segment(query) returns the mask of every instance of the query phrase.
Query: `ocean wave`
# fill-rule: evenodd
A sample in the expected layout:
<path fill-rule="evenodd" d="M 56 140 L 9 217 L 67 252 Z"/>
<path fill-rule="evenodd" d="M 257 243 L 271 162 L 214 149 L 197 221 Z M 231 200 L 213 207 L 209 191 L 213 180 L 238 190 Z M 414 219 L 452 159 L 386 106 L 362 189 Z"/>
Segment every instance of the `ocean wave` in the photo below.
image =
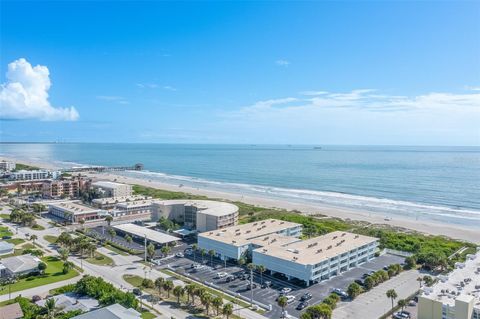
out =
<path fill-rule="evenodd" d="M 137 171 L 130 171 L 126 174 L 141 178 L 155 180 L 175 185 L 183 184 L 183 185 L 196 188 L 201 187 L 208 189 L 216 190 L 247 195 L 261 196 L 271 198 L 285 199 L 305 204 L 321 204 L 327 206 L 351 209 L 355 209 L 378 214 L 390 217 L 401 216 L 410 218 L 439 219 L 447 221 L 451 221 L 463 224 L 473 221 L 480 222 L 480 211 L 427 204 L 406 201 L 349 194 L 343 193 L 302 189 L 286 188 L 238 183 L 214 181 L 201 178 L 147 171 L 135 172 Z"/>

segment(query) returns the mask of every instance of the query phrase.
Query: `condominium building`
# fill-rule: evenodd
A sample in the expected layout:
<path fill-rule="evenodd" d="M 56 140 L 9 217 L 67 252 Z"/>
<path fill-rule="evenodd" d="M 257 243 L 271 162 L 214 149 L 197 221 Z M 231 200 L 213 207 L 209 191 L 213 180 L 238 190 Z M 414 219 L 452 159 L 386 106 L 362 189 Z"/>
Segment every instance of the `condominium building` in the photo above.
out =
<path fill-rule="evenodd" d="M 16 169 L 16 163 L 14 162 L 2 160 L 1 162 L 0 160 L 0 171 L 5 171 L 7 172 L 12 171 Z"/>
<path fill-rule="evenodd" d="M 378 245 L 378 238 L 338 231 L 306 240 L 300 240 L 302 225 L 295 223 L 272 219 L 255 222 L 227 228 L 220 230 L 201 233 L 198 237 L 198 247 L 210 250 L 214 250 L 218 257 L 237 260 L 243 257 L 251 257 L 253 265 L 262 265 L 272 273 L 281 273 L 289 279 L 296 278 L 305 281 L 306 285 L 328 279 L 374 258 Z"/>
<path fill-rule="evenodd" d="M 131 195 L 133 196 L 112 197 L 108 197 L 93 199 L 92 201 L 92 205 L 97 208 L 104 209 L 108 210 L 113 209 L 119 204 L 129 202 L 134 202 L 142 200 L 147 200 L 151 199 L 151 197 L 140 195 Z"/>
<path fill-rule="evenodd" d="M 61 174 L 62 173 L 58 171 L 36 170 L 21 170 L 19 171 L 10 173 L 9 176 L 11 180 L 18 180 L 16 181 L 23 180 L 27 181 L 32 180 L 37 180 L 54 179 L 58 178 Z"/>
<path fill-rule="evenodd" d="M 296 241 L 301 234 L 302 224 L 273 219 L 268 219 L 262 221 L 229 227 L 213 231 L 202 232 L 198 236 L 198 246 L 207 250 L 213 250 L 220 259 L 230 259 L 237 260 L 250 254 L 254 248 L 258 247 L 258 242 L 267 237 L 272 236 L 271 239 L 282 240 L 288 241 L 289 240 Z"/>
<path fill-rule="evenodd" d="M 79 180 L 74 179 L 68 180 L 57 180 L 47 181 L 43 183 L 43 196 L 49 198 L 78 198 L 80 189 L 80 184 Z"/>
<path fill-rule="evenodd" d="M 94 208 L 84 205 L 77 201 L 65 201 L 67 202 L 53 203 L 49 205 L 49 213 L 68 222 L 73 223 L 77 223 L 81 220 L 88 221 L 96 220 L 105 218 L 108 213 L 105 211 L 100 209 Z"/>
<path fill-rule="evenodd" d="M 195 229 L 201 232 L 220 229 L 238 224 L 238 207 L 230 203 L 207 200 L 168 200 L 164 201 L 156 201 L 152 203 L 152 220 L 157 221 L 161 216 L 175 221 L 183 223 L 186 228 Z"/>
<path fill-rule="evenodd" d="M 478 249 L 476 254 L 467 255 L 466 263 L 457 263 L 454 270 L 447 275 L 442 275 L 438 276 L 438 281 L 433 287 L 423 287 L 422 293 L 419 297 L 418 308 L 418 319 L 480 319 L 480 249 Z"/>
<path fill-rule="evenodd" d="M 131 196 L 132 194 L 132 186 L 128 184 L 106 181 L 99 181 L 91 184 L 91 187 L 97 190 L 102 193 L 104 197 L 120 197 Z"/>
<path fill-rule="evenodd" d="M 151 207 L 154 200 L 150 199 L 138 199 L 140 200 L 120 202 L 115 205 L 115 209 L 113 212 L 114 217 L 128 216 L 135 215 L 149 215 L 149 220 L 151 216 Z"/>

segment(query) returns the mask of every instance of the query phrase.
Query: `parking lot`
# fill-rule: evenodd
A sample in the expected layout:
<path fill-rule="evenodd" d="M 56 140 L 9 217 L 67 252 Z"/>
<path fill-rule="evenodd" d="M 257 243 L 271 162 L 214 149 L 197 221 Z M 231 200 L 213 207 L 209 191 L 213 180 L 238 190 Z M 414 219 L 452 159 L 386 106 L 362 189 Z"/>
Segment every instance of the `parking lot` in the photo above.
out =
<path fill-rule="evenodd" d="M 281 289 L 287 287 L 293 290 L 287 294 L 295 296 L 295 301 L 291 302 L 286 308 L 288 314 L 298 318 L 300 315 L 300 311 L 295 309 L 300 302 L 301 296 L 307 292 L 311 293 L 312 297 L 309 301 L 309 305 L 313 305 L 320 302 L 331 293 L 333 288 L 347 289 L 348 285 L 357 279 L 361 279 L 363 274 L 381 269 L 385 266 L 397 263 L 402 263 L 405 258 L 391 255 L 383 255 L 369 262 L 363 264 L 340 275 L 323 282 L 306 287 L 297 283 L 278 278 L 265 273 L 263 275 L 263 282 L 269 281 L 273 284 L 267 288 L 261 288 L 261 282 L 262 280 L 260 274 L 254 272 L 254 278 L 253 282 L 258 286 L 251 291 L 248 289 L 250 281 L 248 280 L 236 279 L 230 282 L 226 282 L 225 278 L 217 278 L 217 273 L 222 272 L 229 274 L 237 275 L 245 271 L 245 269 L 232 264 L 227 264 L 226 268 L 222 261 L 215 258 L 212 267 L 209 256 L 204 256 L 204 261 L 205 265 L 199 269 L 190 268 L 193 262 L 193 256 L 187 256 L 183 258 L 168 259 L 164 264 L 178 272 L 187 274 L 201 282 L 211 283 L 232 294 L 239 294 L 247 298 L 253 297 L 254 300 L 266 305 L 272 305 L 272 310 L 267 312 L 265 316 L 272 318 L 280 318 L 282 310 L 277 304 L 276 300 Z M 202 263 L 202 258 L 197 253 L 196 262 Z"/>

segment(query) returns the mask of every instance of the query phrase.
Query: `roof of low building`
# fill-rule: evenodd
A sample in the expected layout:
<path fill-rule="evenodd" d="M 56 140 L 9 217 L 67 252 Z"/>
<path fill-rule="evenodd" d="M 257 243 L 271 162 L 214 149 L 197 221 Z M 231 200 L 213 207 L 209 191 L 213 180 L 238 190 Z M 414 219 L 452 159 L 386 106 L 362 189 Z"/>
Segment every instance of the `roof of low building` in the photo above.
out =
<path fill-rule="evenodd" d="M 20 255 L 1 259 L 0 262 L 3 266 L 9 270 L 14 273 L 18 273 L 35 269 L 41 261 L 39 258 L 34 256 L 30 254 L 26 254 L 24 255 Z"/>
<path fill-rule="evenodd" d="M 0 308 L 0 319 L 18 319 L 23 318 L 24 315 L 22 310 L 18 302 Z"/>
<path fill-rule="evenodd" d="M 52 203 L 49 206 L 55 207 L 69 212 L 75 215 L 80 214 L 92 213 L 96 213 L 100 211 L 99 209 L 84 205 L 77 201 L 64 201 L 66 202 Z"/>
<path fill-rule="evenodd" d="M 89 311 L 98 307 L 99 303 L 96 299 L 85 296 L 80 296 L 73 293 L 68 293 L 64 294 L 60 294 L 52 297 L 55 301 L 56 306 L 62 310 L 63 312 L 67 312 L 75 310 L 80 310 L 83 312 Z M 46 303 L 46 299 L 43 299 L 36 302 L 38 306 L 44 307 Z"/>
<path fill-rule="evenodd" d="M 109 306 L 73 317 L 72 319 L 131 319 L 141 319 L 141 314 L 135 310 L 131 308 L 127 309 L 119 304 L 114 304 Z"/>
<path fill-rule="evenodd" d="M 93 183 L 92 182 L 92 186 L 107 188 L 114 188 L 127 186 L 131 186 L 132 185 L 121 183 L 109 181 L 98 181 Z"/>
<path fill-rule="evenodd" d="M 15 246 L 14 244 L 4 241 L 0 241 L 0 250 L 12 250 Z"/>
<path fill-rule="evenodd" d="M 157 231 L 141 226 L 129 223 L 127 224 L 122 224 L 114 226 L 113 227 L 121 231 L 129 233 L 143 238 L 145 235 L 148 240 L 153 241 L 160 244 L 164 244 L 180 240 L 179 238 Z"/>
<path fill-rule="evenodd" d="M 205 214 L 219 217 L 229 215 L 238 212 L 238 206 L 231 203 L 219 201 L 207 200 L 200 200 L 183 199 L 179 200 L 165 200 L 161 201 L 157 200 L 153 204 L 168 206 L 171 205 L 177 205 L 192 206 L 196 207 L 197 211 Z"/>

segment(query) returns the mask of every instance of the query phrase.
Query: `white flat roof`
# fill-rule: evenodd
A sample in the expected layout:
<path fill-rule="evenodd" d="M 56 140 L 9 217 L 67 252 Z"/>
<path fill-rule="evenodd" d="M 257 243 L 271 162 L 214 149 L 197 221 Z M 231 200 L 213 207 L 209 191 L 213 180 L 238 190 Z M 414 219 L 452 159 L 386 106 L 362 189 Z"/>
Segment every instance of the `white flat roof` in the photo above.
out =
<path fill-rule="evenodd" d="M 115 188 L 123 186 L 131 186 L 128 184 L 120 183 L 108 181 L 98 181 L 93 183 L 92 182 L 92 186 L 96 186 L 106 188 Z"/>
<path fill-rule="evenodd" d="M 102 211 L 99 209 L 95 208 L 78 203 L 80 202 L 72 201 L 68 201 L 66 202 L 52 203 L 48 205 L 54 207 L 55 207 L 69 212 L 75 215 L 78 214 L 92 213 L 96 213 Z"/>
<path fill-rule="evenodd" d="M 438 276 L 438 282 L 432 287 L 424 287 L 422 297 L 442 302 L 454 307 L 456 299 L 465 300 L 470 300 L 473 296 L 475 307 L 480 309 L 480 290 L 475 288 L 476 286 L 480 286 L 480 250 L 474 255 L 469 255 L 465 263 L 462 264 L 447 275 L 443 276 Z M 464 282 L 466 278 L 468 282 Z"/>
<path fill-rule="evenodd" d="M 378 238 L 371 237 L 342 231 L 335 231 L 324 235 L 310 239 L 297 241 L 283 245 L 271 245 L 255 249 L 255 252 L 265 255 L 292 261 L 300 264 L 309 265 L 316 264 L 320 262 L 342 254 L 365 245 L 378 241 Z"/>
<path fill-rule="evenodd" d="M 232 214 L 238 212 L 238 207 L 235 205 L 227 202 L 207 200 L 191 200 L 186 199 L 182 200 L 165 200 L 161 201 L 157 200 L 154 204 L 165 205 L 163 206 L 176 205 L 193 206 L 197 208 L 197 213 L 200 212 L 208 215 L 217 216 L 224 216 Z"/>
<path fill-rule="evenodd" d="M 146 236 L 148 240 L 153 241 L 160 244 L 164 244 L 180 240 L 179 238 L 163 233 L 141 226 L 129 223 L 130 224 L 124 224 L 113 226 L 115 228 L 121 231 L 129 233 L 139 237 L 144 237 Z"/>
<path fill-rule="evenodd" d="M 94 199 L 93 198 L 92 202 L 98 204 L 112 204 L 121 203 L 129 201 L 131 202 L 134 201 L 147 199 L 151 199 L 152 198 L 148 196 L 138 195 L 133 195 L 131 196 L 107 197 Z"/>

